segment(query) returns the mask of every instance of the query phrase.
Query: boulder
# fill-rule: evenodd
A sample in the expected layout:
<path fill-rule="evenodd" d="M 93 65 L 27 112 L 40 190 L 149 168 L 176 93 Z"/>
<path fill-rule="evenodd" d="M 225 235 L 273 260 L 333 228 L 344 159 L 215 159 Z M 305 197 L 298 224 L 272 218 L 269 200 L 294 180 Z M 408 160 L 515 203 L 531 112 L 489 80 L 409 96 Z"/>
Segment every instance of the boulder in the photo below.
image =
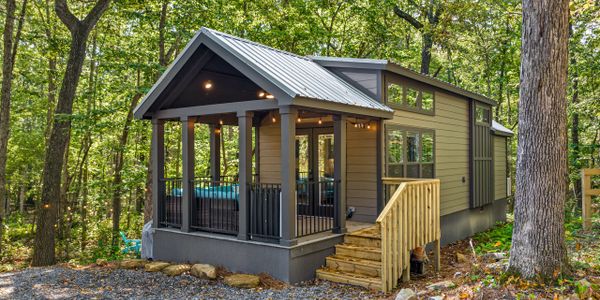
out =
<path fill-rule="evenodd" d="M 452 288 L 456 286 L 452 281 L 441 281 L 427 286 L 427 289 L 430 290 L 441 290 L 447 288 Z"/>
<path fill-rule="evenodd" d="M 157 272 L 161 271 L 167 267 L 171 265 L 170 264 L 166 262 L 162 262 L 157 261 L 153 262 L 152 262 L 145 265 L 145 270 L 148 272 Z"/>
<path fill-rule="evenodd" d="M 466 256 L 464 254 L 457 252 L 456 254 L 456 258 L 458 263 L 464 263 L 468 262 L 468 260 Z"/>
<path fill-rule="evenodd" d="M 224 280 L 226 284 L 233 287 L 244 288 L 252 288 L 257 287 L 260 283 L 260 279 L 259 277 L 255 275 L 245 274 L 235 274 L 224 277 Z"/>
<path fill-rule="evenodd" d="M 494 274 L 499 274 L 506 271 L 508 268 L 508 260 L 502 260 L 504 261 L 493 262 L 495 263 L 490 263 L 485 266 L 485 270 L 490 272 Z"/>
<path fill-rule="evenodd" d="M 403 288 L 405 289 L 400 290 L 400 292 L 396 295 L 395 300 L 417 300 L 417 296 L 415 292 L 411 289 Z"/>
<path fill-rule="evenodd" d="M 216 279 L 217 276 L 216 272 L 216 268 L 214 266 L 207 264 L 196 264 L 191 267 L 190 273 L 194 276 L 200 278 L 212 279 Z"/>
<path fill-rule="evenodd" d="M 162 270 L 163 273 L 170 276 L 177 276 L 182 274 L 190 270 L 190 266 L 186 264 L 175 264 L 177 265 L 172 265 L 168 266 L 163 269 Z"/>
<path fill-rule="evenodd" d="M 500 253 L 485 253 L 482 257 L 483 260 L 489 262 L 496 262 L 507 258 L 507 257 L 506 253 L 498 252 Z"/>
<path fill-rule="evenodd" d="M 140 259 L 124 259 L 126 260 L 122 260 L 119 264 L 119 267 L 123 269 L 134 269 L 142 267 L 144 267 L 147 262 L 146 260 Z"/>
<path fill-rule="evenodd" d="M 101 266 L 105 266 L 109 263 L 108 262 L 106 259 L 102 259 L 100 258 L 98 259 L 97 259 L 95 263 L 97 264 L 95 265 Z"/>

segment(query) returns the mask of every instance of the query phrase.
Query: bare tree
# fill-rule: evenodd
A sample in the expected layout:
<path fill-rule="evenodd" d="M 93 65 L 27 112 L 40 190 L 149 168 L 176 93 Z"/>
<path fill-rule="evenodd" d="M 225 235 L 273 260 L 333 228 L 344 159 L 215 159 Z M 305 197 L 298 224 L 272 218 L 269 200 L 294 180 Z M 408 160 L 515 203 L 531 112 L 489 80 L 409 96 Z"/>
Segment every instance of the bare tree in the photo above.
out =
<path fill-rule="evenodd" d="M 554 277 L 567 269 L 568 263 L 564 235 L 564 206 L 567 189 L 567 104 L 566 99 L 568 52 L 569 0 L 545 1 L 523 0 L 523 13 L 520 98 L 519 109 L 519 127 L 513 237 L 509 264 L 511 270 L 526 278 L 538 276 L 549 278 Z"/>
<path fill-rule="evenodd" d="M 17 28 L 16 36 L 14 36 L 14 26 L 16 6 L 15 0 L 6 0 L 6 14 L 3 35 L 2 83 L 0 95 L 0 253 L 2 249 L 1 243 L 3 234 L 3 221 L 5 214 L 5 201 L 7 200 L 6 179 L 6 167 L 8 146 L 10 119 L 10 108 L 13 73 L 18 46 L 24 21 L 27 4 L 27 0 L 23 1 L 22 7 Z"/>
<path fill-rule="evenodd" d="M 71 122 L 70 117 L 73 107 L 73 102 L 81 73 L 86 51 L 86 45 L 89 34 L 110 4 L 110 0 L 98 0 L 88 15 L 82 20 L 78 19 L 69 9 L 66 0 L 55 0 L 55 12 L 71 33 L 70 49 L 66 67 L 57 103 L 47 144 L 42 179 L 42 197 L 36 222 L 36 230 L 32 266 L 39 266 L 55 264 L 55 228 L 58 210 L 58 202 L 60 198 L 61 174 L 65 153 L 70 134 Z"/>

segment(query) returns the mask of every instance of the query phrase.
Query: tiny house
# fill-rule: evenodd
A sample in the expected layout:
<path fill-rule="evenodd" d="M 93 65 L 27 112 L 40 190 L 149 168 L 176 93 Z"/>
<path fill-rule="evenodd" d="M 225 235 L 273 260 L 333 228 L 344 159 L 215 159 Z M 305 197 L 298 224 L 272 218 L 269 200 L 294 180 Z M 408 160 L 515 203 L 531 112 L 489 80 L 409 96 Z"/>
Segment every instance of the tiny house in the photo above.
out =
<path fill-rule="evenodd" d="M 159 260 L 207 263 L 224 266 L 233 271 L 255 273 L 265 272 L 291 283 L 314 278 L 317 268 L 322 279 L 357 275 L 362 286 L 380 288 L 386 263 L 380 226 L 382 213 L 391 211 L 391 199 L 400 198 L 423 209 L 395 214 L 411 217 L 385 232 L 385 236 L 408 234 L 405 228 L 418 221 L 432 238 L 415 241 L 449 243 L 486 229 L 505 219 L 506 199 L 510 194 L 507 161 L 507 140 L 513 133 L 491 119 L 494 100 L 383 60 L 325 57 L 303 57 L 203 27 L 160 78 L 135 110 L 135 117 L 152 121 L 152 169 L 154 258 Z M 165 148 L 164 127 L 166 122 L 181 123 L 181 176 L 170 178 L 165 177 Z M 223 174 L 220 141 L 223 126 L 237 126 L 238 167 L 235 174 Z M 358 272 L 342 258 L 361 252 L 363 265 L 369 272 Z M 420 182 L 418 193 L 401 195 L 402 182 Z M 201 157 L 208 157 L 209 174 L 194 174 Z M 195 141 L 197 130 L 209 130 L 207 141 Z M 210 153 L 201 156 L 195 146 L 205 142 Z M 368 244 L 365 249 L 351 248 L 350 240 Z"/>

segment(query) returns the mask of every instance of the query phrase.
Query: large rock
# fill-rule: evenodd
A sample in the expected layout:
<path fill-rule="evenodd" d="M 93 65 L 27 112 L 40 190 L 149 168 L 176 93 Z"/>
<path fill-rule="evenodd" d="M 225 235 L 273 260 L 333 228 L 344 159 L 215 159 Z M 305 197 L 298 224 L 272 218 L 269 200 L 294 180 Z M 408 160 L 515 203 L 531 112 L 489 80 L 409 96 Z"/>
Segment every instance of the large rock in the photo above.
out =
<path fill-rule="evenodd" d="M 182 274 L 190 270 L 190 266 L 186 264 L 175 264 L 177 265 L 172 265 L 168 266 L 163 269 L 162 270 L 163 273 L 170 276 L 177 276 Z"/>
<path fill-rule="evenodd" d="M 157 261 L 153 262 L 152 262 L 145 265 L 145 270 L 148 272 L 157 272 L 161 271 L 167 267 L 171 265 L 170 264 L 166 262 L 162 262 Z"/>
<path fill-rule="evenodd" d="M 494 274 L 500 274 L 506 271 L 508 268 L 509 263 L 508 260 L 501 260 L 503 261 L 493 262 L 495 263 L 490 263 L 485 266 L 485 270 Z"/>
<path fill-rule="evenodd" d="M 119 264 L 119 267 L 125 269 L 134 269 L 143 267 L 148 263 L 146 260 L 140 259 L 124 259 L 126 260 L 122 260 Z"/>
<path fill-rule="evenodd" d="M 395 300 L 417 300 L 417 296 L 415 292 L 411 289 L 409 289 L 405 288 L 405 289 L 400 290 L 400 292 L 396 295 Z"/>
<path fill-rule="evenodd" d="M 440 290 L 448 288 L 452 288 L 456 286 L 452 281 L 441 281 L 427 286 L 427 289 L 432 290 Z"/>
<path fill-rule="evenodd" d="M 507 257 L 506 253 L 499 252 L 497 253 L 486 253 L 482 255 L 482 259 L 487 262 L 496 262 L 507 258 Z"/>
<path fill-rule="evenodd" d="M 108 263 L 109 262 L 105 259 L 100 258 L 96 260 L 96 265 L 101 266 L 106 266 Z"/>
<path fill-rule="evenodd" d="M 258 286 L 260 282 L 260 278 L 259 277 L 255 275 L 245 274 L 235 274 L 224 277 L 224 280 L 226 284 L 233 287 L 244 288 L 253 288 Z"/>
<path fill-rule="evenodd" d="M 196 277 L 201 278 L 212 279 L 216 279 L 217 275 L 216 273 L 216 269 L 214 266 L 207 264 L 196 264 L 191 267 L 190 274 Z"/>

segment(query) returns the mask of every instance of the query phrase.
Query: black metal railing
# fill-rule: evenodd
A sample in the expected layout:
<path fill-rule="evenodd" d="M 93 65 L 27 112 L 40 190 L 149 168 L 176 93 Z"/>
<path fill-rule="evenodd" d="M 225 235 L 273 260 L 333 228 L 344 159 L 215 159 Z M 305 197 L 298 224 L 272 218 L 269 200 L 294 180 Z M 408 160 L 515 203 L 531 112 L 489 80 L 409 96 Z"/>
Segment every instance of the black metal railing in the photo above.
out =
<path fill-rule="evenodd" d="M 182 218 L 182 180 L 178 178 L 166 178 L 159 181 L 162 186 L 162 196 L 159 202 L 159 225 L 162 227 L 170 227 L 181 228 Z"/>
<path fill-rule="evenodd" d="M 239 226 L 239 184 L 236 179 L 231 181 L 227 180 L 216 181 L 201 179 L 193 180 L 191 185 L 193 189 L 191 205 L 192 214 L 190 228 L 196 230 L 220 233 L 226 234 L 237 235 Z M 225 179 L 229 178 L 221 177 Z"/>
<path fill-rule="evenodd" d="M 275 242 L 280 239 L 280 228 L 281 184 L 257 183 L 250 184 L 249 221 L 249 235 L 251 239 Z"/>
<path fill-rule="evenodd" d="M 313 181 L 297 180 L 297 217 L 296 236 L 300 237 L 325 231 L 332 230 L 334 225 L 335 199 L 336 199 L 339 185 L 336 181 L 329 179 L 322 179 L 319 181 Z"/>

